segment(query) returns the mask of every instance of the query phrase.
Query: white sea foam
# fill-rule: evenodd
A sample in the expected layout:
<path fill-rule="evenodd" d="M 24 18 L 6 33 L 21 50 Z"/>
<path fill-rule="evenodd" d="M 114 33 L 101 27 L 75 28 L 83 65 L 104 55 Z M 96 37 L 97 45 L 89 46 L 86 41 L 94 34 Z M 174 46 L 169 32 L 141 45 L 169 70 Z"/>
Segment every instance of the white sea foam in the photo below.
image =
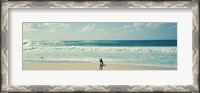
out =
<path fill-rule="evenodd" d="M 77 46 L 62 46 L 58 47 L 45 47 L 45 49 L 50 50 L 71 50 L 86 51 L 127 51 L 142 52 L 176 52 L 176 50 L 177 52 L 176 47 L 93 47 Z M 40 47 L 42 46 L 26 46 L 23 48 L 28 48 L 32 47 L 40 49 L 44 49 Z"/>
<path fill-rule="evenodd" d="M 147 65 L 156 65 L 169 66 L 176 67 L 177 55 L 177 48 L 175 47 L 96 47 L 76 46 L 68 46 L 52 47 L 30 46 L 24 46 L 23 51 L 23 59 L 26 60 L 36 60 L 55 61 L 79 61 L 84 62 L 88 61 L 89 62 L 98 63 L 98 59 L 102 57 L 105 62 L 105 63 L 124 64 L 131 64 L 136 65 L 134 64 Z"/>

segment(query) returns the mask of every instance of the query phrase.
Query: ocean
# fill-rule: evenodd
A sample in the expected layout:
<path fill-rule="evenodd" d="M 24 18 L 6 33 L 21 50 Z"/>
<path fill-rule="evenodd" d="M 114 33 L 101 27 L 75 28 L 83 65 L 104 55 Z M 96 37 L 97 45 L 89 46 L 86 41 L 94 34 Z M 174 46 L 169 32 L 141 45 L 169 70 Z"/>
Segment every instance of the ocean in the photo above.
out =
<path fill-rule="evenodd" d="M 99 63 L 99 58 L 103 58 L 104 63 L 107 64 L 118 64 L 137 65 L 158 66 L 167 67 L 171 67 L 176 68 L 177 66 L 177 40 L 96 40 L 64 41 L 37 41 L 23 40 L 23 62 L 31 61 L 32 62 L 42 62 L 40 61 L 49 62 L 56 62 L 60 61 L 65 62 L 78 62 L 95 63 Z"/>

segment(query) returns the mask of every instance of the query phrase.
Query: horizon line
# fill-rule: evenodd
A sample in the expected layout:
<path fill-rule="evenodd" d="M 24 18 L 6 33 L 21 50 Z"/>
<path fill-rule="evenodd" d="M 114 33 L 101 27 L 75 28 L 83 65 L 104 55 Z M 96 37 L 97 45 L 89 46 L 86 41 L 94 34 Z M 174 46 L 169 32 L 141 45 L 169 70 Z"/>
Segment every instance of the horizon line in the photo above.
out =
<path fill-rule="evenodd" d="M 30 41 L 134 41 L 134 40 L 30 40 Z M 177 39 L 151 39 L 151 40 L 177 40 Z M 144 39 L 144 41 L 149 41 L 147 39 Z M 25 39 L 25 40 L 29 40 L 29 39 Z M 135 40 L 135 41 L 139 41 L 139 40 Z M 23 39 L 24 40 L 24 39 Z"/>

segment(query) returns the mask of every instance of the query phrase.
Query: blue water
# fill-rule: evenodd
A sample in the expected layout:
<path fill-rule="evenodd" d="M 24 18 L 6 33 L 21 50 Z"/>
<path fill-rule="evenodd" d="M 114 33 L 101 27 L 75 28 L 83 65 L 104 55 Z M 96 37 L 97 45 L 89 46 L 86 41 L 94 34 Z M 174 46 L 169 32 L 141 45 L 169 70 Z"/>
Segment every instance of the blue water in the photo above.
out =
<path fill-rule="evenodd" d="M 176 68 L 177 66 L 177 40 L 102 40 L 80 41 L 34 41 L 24 40 L 23 43 L 23 60 L 30 60 L 34 62 L 38 60 L 41 60 L 45 62 L 52 61 L 52 60 L 56 62 L 58 61 L 73 62 L 84 62 L 99 63 L 99 58 L 103 58 L 104 62 L 107 64 L 118 64 L 139 65 L 160 66 L 167 67 L 171 67 Z"/>
<path fill-rule="evenodd" d="M 122 46 L 123 47 L 132 47 L 137 46 L 135 47 L 142 46 L 140 47 L 151 46 L 177 46 L 177 40 L 88 40 L 90 41 L 86 40 L 82 40 L 84 41 L 33 41 L 32 44 L 33 45 L 51 46 L 110 46 L 114 47 L 114 46 L 118 47 Z"/>

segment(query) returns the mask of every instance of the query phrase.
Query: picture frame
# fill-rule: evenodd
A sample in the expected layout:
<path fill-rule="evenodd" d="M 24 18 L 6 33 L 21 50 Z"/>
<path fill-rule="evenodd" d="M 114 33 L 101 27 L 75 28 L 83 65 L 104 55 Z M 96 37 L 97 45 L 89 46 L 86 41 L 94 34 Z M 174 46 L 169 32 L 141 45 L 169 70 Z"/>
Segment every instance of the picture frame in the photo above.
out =
<path fill-rule="evenodd" d="M 199 92 L 199 37 L 199 2 L 197 1 L 158 1 L 160 2 L 152 1 L 85 1 L 81 2 L 75 1 L 4 1 L 0 3 L 2 3 L 1 10 L 1 37 L 2 41 L 1 46 L 1 76 L 2 80 L 1 85 L 1 92 L 56 92 L 159 92 Z M 8 38 L 9 30 L 9 9 L 11 9 L 12 8 L 191 8 L 192 10 L 192 53 L 193 51 L 192 58 L 192 73 L 193 80 L 192 78 L 193 84 L 191 85 L 9 85 L 8 81 L 9 81 L 10 76 L 9 75 L 9 68 L 10 68 L 8 63 L 9 59 L 9 47 L 9 36 Z"/>

